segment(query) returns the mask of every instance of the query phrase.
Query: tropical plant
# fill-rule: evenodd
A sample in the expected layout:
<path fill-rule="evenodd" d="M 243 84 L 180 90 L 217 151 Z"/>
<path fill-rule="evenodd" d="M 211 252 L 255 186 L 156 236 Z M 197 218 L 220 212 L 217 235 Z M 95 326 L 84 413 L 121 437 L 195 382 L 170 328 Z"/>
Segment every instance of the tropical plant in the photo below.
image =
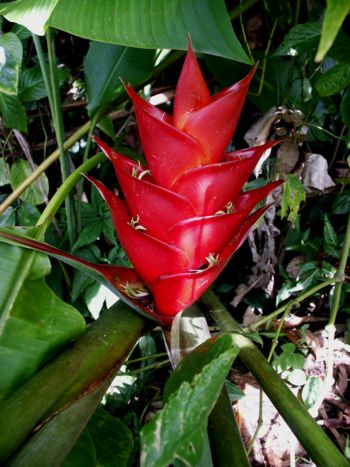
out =
<path fill-rule="evenodd" d="M 302 445 L 298 453 L 323 466 L 348 465 L 345 407 L 347 381 L 345 361 L 347 315 L 349 311 L 347 262 L 350 248 L 350 233 L 347 147 L 349 120 L 349 40 L 346 30 L 349 2 L 302 3 L 245 0 L 228 12 L 222 0 L 150 1 L 126 0 L 99 2 L 57 0 L 1 2 L 0 73 L 0 187 L 1 308 L 0 313 L 0 460 L 5 465 L 139 465 L 147 466 L 186 465 L 248 465 L 259 461 L 274 466 L 274 459 L 258 460 L 259 427 L 263 422 L 263 392 L 267 395 Z M 237 355 L 260 386 L 257 429 L 246 434 L 244 411 L 238 426 L 231 403 L 249 395 L 249 376 L 244 375 L 247 391 L 241 384 L 242 364 L 232 366 Z M 191 44 L 180 70 L 189 35 L 201 64 L 201 71 Z M 333 441 L 315 420 L 318 415 L 331 430 Z M 312 371 L 313 366 L 326 368 L 321 375 Z M 343 399 L 339 404 L 334 396 L 335 386 Z M 327 409 L 332 402 L 332 420 L 327 420 Z M 316 352 L 327 336 L 325 352 Z M 296 398 L 289 388 L 299 388 L 300 398 Z M 112 162 L 117 180 L 110 174 Z M 176 87 L 173 77 L 181 75 Z M 54 151 L 46 158 L 47 147 Z"/>

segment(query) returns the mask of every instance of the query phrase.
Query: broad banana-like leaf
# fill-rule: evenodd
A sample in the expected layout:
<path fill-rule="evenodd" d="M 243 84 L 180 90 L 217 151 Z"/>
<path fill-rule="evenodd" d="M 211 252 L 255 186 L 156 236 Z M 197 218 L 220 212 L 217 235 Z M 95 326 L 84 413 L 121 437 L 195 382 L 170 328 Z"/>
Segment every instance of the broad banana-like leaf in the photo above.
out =
<path fill-rule="evenodd" d="M 191 36 L 196 51 L 221 56 L 249 64 L 250 60 L 244 51 L 234 32 L 223 0 L 188 0 L 180 2 L 176 0 L 139 0 L 108 0 L 92 2 L 87 0 L 19 0 L 12 2 L 7 2 L 0 5 L 0 14 L 5 16 L 9 21 L 16 22 L 23 25 L 36 34 L 43 35 L 49 26 L 65 31 L 78 36 L 101 42 L 105 42 L 134 47 L 156 49 L 160 48 L 186 50 L 188 32 Z"/>

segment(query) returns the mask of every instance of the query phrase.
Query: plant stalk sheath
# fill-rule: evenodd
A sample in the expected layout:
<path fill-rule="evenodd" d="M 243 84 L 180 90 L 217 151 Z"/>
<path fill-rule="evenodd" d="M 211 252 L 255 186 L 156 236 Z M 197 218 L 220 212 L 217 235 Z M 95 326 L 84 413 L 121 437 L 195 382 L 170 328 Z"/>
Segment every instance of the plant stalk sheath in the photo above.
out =
<path fill-rule="evenodd" d="M 68 349 L 58 356 L 35 375 L 8 399 L 0 405 L 0 462 L 4 461 L 17 449 L 36 426 L 49 418 L 68 404 L 95 389 L 117 371 L 145 329 L 148 321 L 135 312 L 122 301 L 119 302 L 87 328 L 86 332 Z"/>
<path fill-rule="evenodd" d="M 230 467 L 234 466 L 245 467 L 249 467 L 249 463 L 240 432 L 238 428 L 236 419 L 233 412 L 231 402 L 225 385 L 209 417 L 208 432 L 212 456 L 214 464 L 221 467 Z"/>

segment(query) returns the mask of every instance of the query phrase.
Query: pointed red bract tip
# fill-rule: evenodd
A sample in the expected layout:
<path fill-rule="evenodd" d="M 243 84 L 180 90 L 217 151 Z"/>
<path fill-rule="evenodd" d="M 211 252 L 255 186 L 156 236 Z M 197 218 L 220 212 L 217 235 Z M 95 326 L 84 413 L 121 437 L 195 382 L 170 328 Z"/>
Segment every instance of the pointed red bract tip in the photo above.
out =
<path fill-rule="evenodd" d="M 195 55 L 192 49 L 190 41 L 189 42 L 189 46 L 185 61 L 177 84 L 174 102 L 174 112 L 173 116 L 174 124 L 178 129 L 183 129 L 190 114 L 194 110 L 210 103 L 211 99 L 209 90 L 206 84 Z"/>
<path fill-rule="evenodd" d="M 135 113 L 139 110 L 146 112 L 150 115 L 157 119 L 164 121 L 172 125 L 172 118 L 170 115 L 154 106 L 148 102 L 138 95 L 130 84 L 124 84 L 124 88 L 132 101 L 135 108 Z M 139 117 L 136 115 L 137 119 Z"/>
<path fill-rule="evenodd" d="M 208 104 L 194 109 L 187 113 L 187 117 L 185 122 L 182 126 L 183 131 L 197 139 L 200 143 L 203 149 L 206 164 L 214 163 L 220 160 L 235 130 L 248 91 L 248 87 L 253 75 L 253 70 L 247 76 L 233 86 L 222 91 L 213 96 Z"/>
<path fill-rule="evenodd" d="M 91 138 L 100 148 L 107 157 L 107 158 L 113 162 L 114 156 L 115 151 L 111 148 L 105 143 L 96 136 L 94 134 Z"/>

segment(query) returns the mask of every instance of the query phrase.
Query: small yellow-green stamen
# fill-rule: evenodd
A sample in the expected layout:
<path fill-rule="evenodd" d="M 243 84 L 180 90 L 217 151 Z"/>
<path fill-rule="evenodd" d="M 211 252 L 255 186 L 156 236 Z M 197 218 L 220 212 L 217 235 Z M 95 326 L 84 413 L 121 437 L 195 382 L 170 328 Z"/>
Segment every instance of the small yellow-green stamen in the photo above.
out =
<path fill-rule="evenodd" d="M 131 219 L 127 224 L 136 230 L 146 231 L 147 229 L 143 226 L 139 224 L 139 215 L 135 216 L 137 217 L 132 217 Z"/>

